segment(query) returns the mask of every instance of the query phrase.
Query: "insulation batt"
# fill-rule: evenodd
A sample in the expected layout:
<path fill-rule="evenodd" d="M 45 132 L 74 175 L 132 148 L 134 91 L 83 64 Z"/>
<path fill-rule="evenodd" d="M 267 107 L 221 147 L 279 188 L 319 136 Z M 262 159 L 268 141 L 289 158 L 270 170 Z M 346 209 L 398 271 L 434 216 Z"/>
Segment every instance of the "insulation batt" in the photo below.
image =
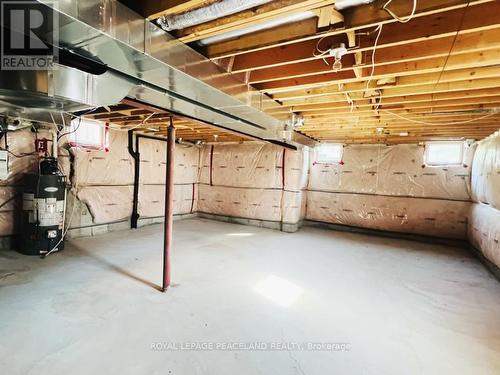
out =
<path fill-rule="evenodd" d="M 78 149 L 73 149 L 77 183 L 79 187 L 77 197 L 87 205 L 96 225 L 129 219 L 132 212 L 134 170 L 134 162 L 128 151 L 128 136 L 126 132 L 110 130 L 109 139 L 109 152 L 101 151 L 94 151 L 90 152 Z M 166 170 L 166 142 L 158 140 L 139 138 L 140 162 L 140 177 L 138 211 L 141 217 L 156 217 L 164 215 L 165 176 Z M 191 212 L 191 208 L 196 209 L 196 196 L 193 204 L 193 190 L 198 181 L 199 149 L 195 147 L 189 147 L 177 146 L 175 151 L 174 200 L 174 214 L 183 214 Z"/>
<path fill-rule="evenodd" d="M 467 148 L 464 166 L 437 167 L 424 167 L 424 150 L 422 146 L 408 144 L 391 146 L 379 145 L 354 145 L 344 147 L 343 164 L 323 164 L 315 163 L 315 157 L 313 151 L 308 190 L 402 196 L 436 198 L 459 200 L 470 200 L 470 174 L 473 148 Z"/>
<path fill-rule="evenodd" d="M 469 231 L 468 235 L 471 243 L 474 247 L 482 252 L 484 256 L 497 266 L 500 267 L 500 210 L 491 207 L 483 204 L 473 204 L 472 207 L 470 216 Z"/>
<path fill-rule="evenodd" d="M 436 199 L 429 199 L 341 193 L 313 192 L 309 191 L 307 195 L 307 219 L 324 222 L 366 228 L 456 239 L 465 239 L 467 230 L 467 218 L 470 206 L 470 202 L 451 201 Z"/>
<path fill-rule="evenodd" d="M 308 148 L 297 151 L 289 150 L 271 144 L 256 142 L 247 142 L 243 144 L 226 144 L 206 145 L 201 152 L 198 207 L 200 212 L 251 219 L 290 223 L 295 224 L 304 218 L 305 210 L 305 188 L 307 184 Z"/>

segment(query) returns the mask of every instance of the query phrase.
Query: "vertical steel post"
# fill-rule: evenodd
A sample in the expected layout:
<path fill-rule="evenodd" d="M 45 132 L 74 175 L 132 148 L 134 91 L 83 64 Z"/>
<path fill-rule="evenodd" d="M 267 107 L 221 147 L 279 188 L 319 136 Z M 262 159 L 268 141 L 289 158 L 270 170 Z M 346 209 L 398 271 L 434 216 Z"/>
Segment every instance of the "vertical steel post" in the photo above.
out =
<path fill-rule="evenodd" d="M 162 291 L 164 292 L 170 286 L 171 276 L 171 270 L 170 259 L 172 240 L 173 215 L 174 183 L 174 163 L 175 141 L 175 129 L 172 118 L 170 118 L 170 124 L 167 130 L 167 137 L 166 174 L 165 209 L 164 232 L 164 245 L 163 268 L 163 282 Z"/>

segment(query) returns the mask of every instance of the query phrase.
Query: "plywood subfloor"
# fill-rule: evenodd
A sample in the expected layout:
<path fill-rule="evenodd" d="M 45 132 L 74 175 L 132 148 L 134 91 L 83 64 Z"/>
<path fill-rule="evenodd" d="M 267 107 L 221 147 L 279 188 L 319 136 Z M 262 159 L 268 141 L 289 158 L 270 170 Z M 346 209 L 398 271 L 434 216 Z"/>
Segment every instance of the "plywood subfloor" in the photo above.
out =
<path fill-rule="evenodd" d="M 43 260 L 27 257 L 8 251 L 0 251 L 0 369 L 7 374 L 218 374 L 494 374 L 500 371 L 500 284 L 464 249 L 308 228 L 293 234 L 200 219 L 191 219 L 174 223 L 175 241 L 173 258 L 174 286 L 164 295 L 153 287 L 161 281 L 162 226 L 157 226 L 73 240 L 64 252 Z M 152 343 L 193 343 L 210 343 L 347 343 L 349 351 L 295 351 L 292 347 L 262 351 L 152 351 Z"/>

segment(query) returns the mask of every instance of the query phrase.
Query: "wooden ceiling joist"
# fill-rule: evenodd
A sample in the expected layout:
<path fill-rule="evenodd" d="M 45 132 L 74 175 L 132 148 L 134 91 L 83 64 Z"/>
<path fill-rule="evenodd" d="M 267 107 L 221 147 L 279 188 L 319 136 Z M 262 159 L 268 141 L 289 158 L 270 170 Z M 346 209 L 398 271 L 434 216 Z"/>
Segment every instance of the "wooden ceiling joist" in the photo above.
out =
<path fill-rule="evenodd" d="M 376 0 L 371 3 L 336 11 L 335 0 L 275 0 L 260 6 L 177 31 L 174 36 L 194 47 L 218 64 L 225 74 L 234 74 L 282 105 L 266 112 L 282 120 L 294 113 L 301 114 L 306 122 L 299 131 L 321 141 L 342 141 L 348 143 L 396 143 L 419 142 L 431 139 L 449 139 L 482 138 L 500 127 L 500 16 L 500 0 L 418 0 L 414 16 L 406 23 L 399 22 L 382 7 L 388 0 Z M 165 114 L 157 113 L 148 118 L 149 113 L 123 107 L 108 117 L 119 126 L 132 127 L 143 121 L 144 132 L 165 133 Z M 185 119 L 176 119 L 180 132 L 191 139 L 213 139 L 214 135 L 227 139 L 220 129 L 212 129 Z M 226 33 L 238 31 L 308 10 L 315 12 L 311 17 L 223 40 Z M 180 13 L 219 0 L 195 1 L 162 0 L 153 6 L 160 10 L 153 15 Z M 390 5 L 391 11 L 404 18 L 411 13 L 413 1 L 393 0 Z M 347 51 L 341 58 L 342 67 L 332 70 L 333 58 L 328 50 L 346 45 Z M 201 46 L 194 41 L 220 35 L 223 41 Z M 98 112 L 93 115 L 105 117 L 105 113 Z"/>

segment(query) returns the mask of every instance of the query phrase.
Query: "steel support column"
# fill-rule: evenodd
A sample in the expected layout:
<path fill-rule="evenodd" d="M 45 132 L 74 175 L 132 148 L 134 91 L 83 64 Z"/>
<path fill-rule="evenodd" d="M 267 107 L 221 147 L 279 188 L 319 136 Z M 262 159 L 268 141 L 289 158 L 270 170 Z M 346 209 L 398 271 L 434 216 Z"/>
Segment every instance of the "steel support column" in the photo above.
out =
<path fill-rule="evenodd" d="M 172 240 L 173 215 L 174 185 L 174 163 L 175 141 L 175 128 L 172 119 L 170 119 L 170 125 L 167 130 L 167 151 L 166 162 L 165 209 L 164 232 L 164 245 L 163 268 L 163 282 L 162 291 L 164 292 L 170 286 L 171 278 L 171 269 L 170 260 Z"/>

